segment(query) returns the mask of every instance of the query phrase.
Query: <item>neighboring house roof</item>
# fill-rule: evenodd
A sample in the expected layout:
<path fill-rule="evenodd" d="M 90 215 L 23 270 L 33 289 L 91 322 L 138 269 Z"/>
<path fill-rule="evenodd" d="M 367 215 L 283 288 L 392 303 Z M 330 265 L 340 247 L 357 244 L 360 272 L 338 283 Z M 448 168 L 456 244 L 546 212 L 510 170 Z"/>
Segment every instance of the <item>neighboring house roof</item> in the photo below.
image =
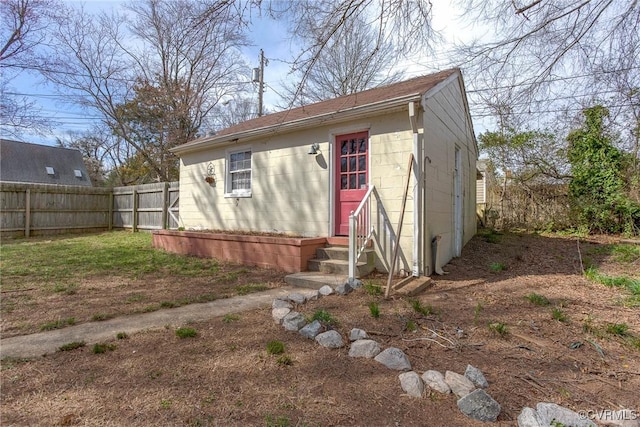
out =
<path fill-rule="evenodd" d="M 171 150 L 177 154 L 198 150 L 231 142 L 237 139 L 251 137 L 309 127 L 315 125 L 354 118 L 364 114 L 379 112 L 392 111 L 394 107 L 406 108 L 408 102 L 415 101 L 420 101 L 423 95 L 432 90 L 452 76 L 460 76 L 460 71 L 457 67 L 428 75 L 414 78 L 401 82 L 352 94 L 267 115 L 246 121 L 222 130 L 213 136 L 203 137 L 177 147 Z"/>
<path fill-rule="evenodd" d="M 48 184 L 69 185 L 92 186 L 80 151 L 73 149 L 41 145 L 10 140 L 0 139 L 0 181 L 7 182 L 42 183 Z"/>

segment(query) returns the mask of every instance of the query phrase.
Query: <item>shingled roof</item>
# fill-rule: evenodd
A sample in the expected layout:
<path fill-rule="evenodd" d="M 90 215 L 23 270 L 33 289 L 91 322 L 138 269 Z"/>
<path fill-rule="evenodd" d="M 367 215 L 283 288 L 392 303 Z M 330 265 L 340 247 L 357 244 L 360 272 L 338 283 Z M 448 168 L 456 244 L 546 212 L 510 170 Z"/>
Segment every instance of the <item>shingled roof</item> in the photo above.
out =
<path fill-rule="evenodd" d="M 0 182 L 17 182 L 83 186 L 88 186 L 92 185 L 86 169 L 82 155 L 79 150 L 59 147 L 49 146 L 10 140 L 0 139 Z"/>
<path fill-rule="evenodd" d="M 461 72 L 457 67 L 428 75 L 414 78 L 401 82 L 295 108 L 267 115 L 246 121 L 222 130 L 212 136 L 204 137 L 172 149 L 178 154 L 230 142 L 236 139 L 269 133 L 275 133 L 289 129 L 307 127 L 317 123 L 322 123 L 347 117 L 351 113 L 357 114 L 360 110 L 376 110 L 376 106 L 382 111 L 398 105 L 404 105 L 413 100 L 419 100 L 421 96 L 451 76 Z"/>

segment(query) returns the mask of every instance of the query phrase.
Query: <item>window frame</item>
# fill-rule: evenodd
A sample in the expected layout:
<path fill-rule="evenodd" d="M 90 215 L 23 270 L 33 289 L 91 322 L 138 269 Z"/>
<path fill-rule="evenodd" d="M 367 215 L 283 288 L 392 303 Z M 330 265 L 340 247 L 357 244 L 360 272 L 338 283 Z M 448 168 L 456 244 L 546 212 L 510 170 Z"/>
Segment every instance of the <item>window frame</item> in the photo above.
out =
<path fill-rule="evenodd" d="M 253 149 L 249 146 L 245 146 L 243 147 L 235 147 L 226 151 L 225 162 L 225 197 L 234 198 L 245 198 L 252 197 L 253 165 Z M 249 155 L 250 167 L 244 169 L 233 171 L 231 169 L 231 158 L 234 154 L 247 153 L 248 151 Z M 239 172 L 249 172 L 249 189 L 232 189 L 233 183 L 232 175 Z"/>

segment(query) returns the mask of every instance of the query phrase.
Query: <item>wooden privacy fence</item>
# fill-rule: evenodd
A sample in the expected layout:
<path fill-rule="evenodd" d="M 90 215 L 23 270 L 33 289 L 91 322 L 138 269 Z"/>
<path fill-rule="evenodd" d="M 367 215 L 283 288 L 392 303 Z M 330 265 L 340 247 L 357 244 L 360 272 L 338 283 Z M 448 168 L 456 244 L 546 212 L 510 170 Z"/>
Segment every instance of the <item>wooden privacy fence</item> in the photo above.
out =
<path fill-rule="evenodd" d="M 134 230 L 171 229 L 178 228 L 179 202 L 178 182 L 169 182 L 108 189 L 100 188 L 21 183 L 0 183 L 0 233 L 2 237 L 11 237 L 103 231 L 115 228 L 129 228 Z"/>
<path fill-rule="evenodd" d="M 493 187 L 487 190 L 487 204 L 485 214 L 486 226 L 506 229 L 513 228 L 538 229 L 561 229 L 572 225 L 568 193 L 568 186 L 563 184 L 542 184 L 525 186 L 514 184 L 507 186 L 503 194 L 503 187 Z"/>
<path fill-rule="evenodd" d="M 112 198 L 112 227 L 150 230 L 157 229 L 177 229 L 179 225 L 178 217 L 179 187 L 179 182 L 172 182 L 123 187 L 117 187 L 113 189 Z"/>

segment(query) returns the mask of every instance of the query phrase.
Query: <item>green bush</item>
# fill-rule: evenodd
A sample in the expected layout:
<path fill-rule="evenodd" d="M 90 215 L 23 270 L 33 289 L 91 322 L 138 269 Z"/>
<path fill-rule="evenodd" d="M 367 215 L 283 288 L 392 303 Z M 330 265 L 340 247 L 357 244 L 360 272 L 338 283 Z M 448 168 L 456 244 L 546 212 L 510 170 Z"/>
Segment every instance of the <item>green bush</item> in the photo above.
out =
<path fill-rule="evenodd" d="M 380 316 L 380 310 L 377 302 L 370 302 L 369 304 L 369 308 L 371 316 L 374 318 L 379 318 Z"/>
<path fill-rule="evenodd" d="M 83 347 L 87 344 L 83 341 L 77 341 L 75 342 L 71 342 L 63 345 L 58 348 L 59 351 L 70 351 L 79 348 Z"/>
<path fill-rule="evenodd" d="M 98 343 L 93 346 L 93 353 L 98 354 L 106 353 L 108 351 L 113 351 L 117 348 L 115 344 L 106 344 Z"/>
<path fill-rule="evenodd" d="M 272 355 L 276 355 L 281 354 L 285 352 L 285 345 L 281 341 L 275 340 L 273 340 L 268 343 L 267 344 L 267 353 Z"/>
<path fill-rule="evenodd" d="M 550 302 L 545 296 L 535 293 L 531 293 L 526 296 L 526 299 L 530 301 L 532 303 L 539 306 L 546 306 L 550 304 Z"/>
<path fill-rule="evenodd" d="M 640 231 L 640 205 L 629 197 L 630 184 L 626 178 L 631 170 L 632 159 L 630 155 L 619 150 L 613 143 L 614 136 L 606 121 L 610 113 L 605 107 L 598 105 L 584 110 L 584 125 L 570 133 L 567 139 L 569 143 L 568 158 L 571 165 L 572 178 L 569 185 L 569 194 L 572 207 L 581 227 L 585 227 L 592 232 L 637 235 Z"/>
<path fill-rule="evenodd" d="M 190 338 L 195 337 L 197 336 L 197 332 L 195 329 L 187 327 L 183 327 L 176 329 L 176 335 L 180 338 Z"/>
<path fill-rule="evenodd" d="M 338 320 L 331 314 L 325 310 L 321 309 L 316 311 L 310 319 L 310 322 L 317 320 L 323 324 L 328 325 L 334 325 L 338 324 Z"/>

